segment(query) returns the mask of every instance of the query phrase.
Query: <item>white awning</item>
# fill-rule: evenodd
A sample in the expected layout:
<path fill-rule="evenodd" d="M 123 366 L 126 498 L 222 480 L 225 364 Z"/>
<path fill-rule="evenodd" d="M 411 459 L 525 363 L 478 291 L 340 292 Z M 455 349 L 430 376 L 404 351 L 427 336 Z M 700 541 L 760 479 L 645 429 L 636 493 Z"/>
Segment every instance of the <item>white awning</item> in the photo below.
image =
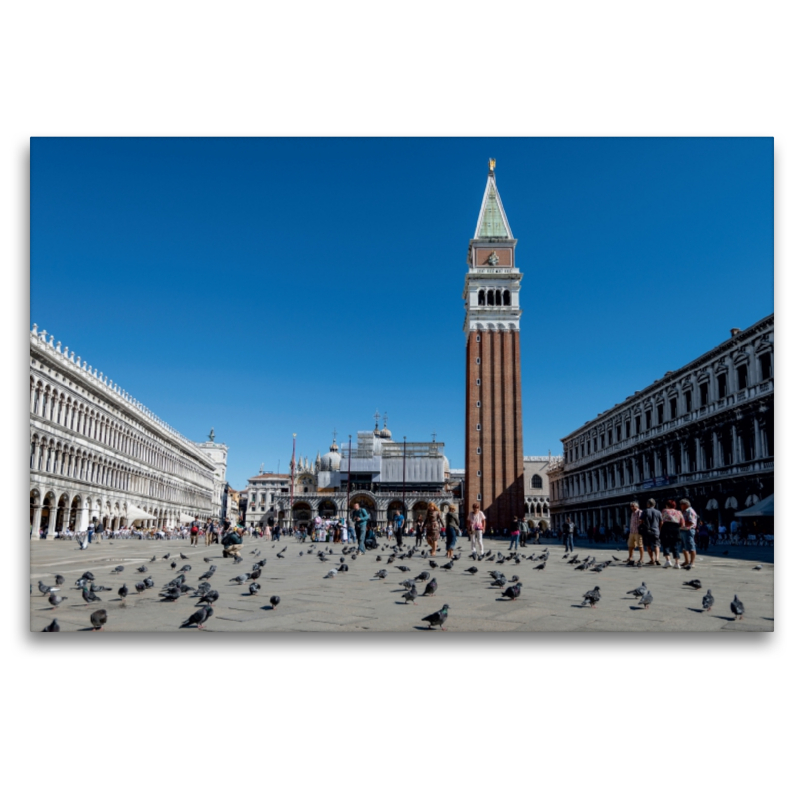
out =
<path fill-rule="evenodd" d="M 745 507 L 747 508 L 754 505 L 760 501 L 759 495 L 751 494 L 746 499 L 745 503 Z"/>
<path fill-rule="evenodd" d="M 716 499 L 712 498 L 708 502 L 706 506 L 706 510 L 718 510 L 719 507 L 718 502 Z"/>
<path fill-rule="evenodd" d="M 137 520 L 144 520 L 153 518 L 152 514 L 134 505 L 128 504 L 126 519 L 129 524 Z"/>
<path fill-rule="evenodd" d="M 738 503 L 737 499 L 733 496 L 726 499 L 725 506 L 726 509 L 738 509 Z"/>
<path fill-rule="evenodd" d="M 773 494 L 760 501 L 746 510 L 736 513 L 736 517 L 760 517 L 765 516 L 770 517 L 774 517 L 774 494 Z"/>
<path fill-rule="evenodd" d="M 189 523 L 194 521 L 194 517 L 181 512 L 178 518 L 180 523 Z"/>

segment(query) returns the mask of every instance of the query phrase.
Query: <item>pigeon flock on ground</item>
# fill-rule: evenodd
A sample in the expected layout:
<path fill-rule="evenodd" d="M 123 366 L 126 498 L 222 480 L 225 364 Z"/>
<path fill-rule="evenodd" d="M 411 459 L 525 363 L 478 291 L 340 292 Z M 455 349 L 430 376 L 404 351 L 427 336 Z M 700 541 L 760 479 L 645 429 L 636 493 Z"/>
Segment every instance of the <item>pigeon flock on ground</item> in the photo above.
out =
<path fill-rule="evenodd" d="M 550 554 L 547 547 L 540 553 L 525 554 L 488 550 L 483 556 L 473 553 L 469 556 L 475 563 L 461 570 L 455 564 L 462 558 L 462 547 L 445 563 L 434 560 L 424 547 L 383 544 L 380 553 L 359 554 L 357 546 L 313 543 L 309 546 L 302 544 L 298 556 L 313 555 L 321 564 L 333 561 L 339 562 L 320 575 L 320 579 L 333 579 L 346 574 L 350 568 L 347 562 L 376 561 L 386 564 L 371 577 L 375 583 L 393 585 L 391 568 L 397 569 L 400 589 L 389 589 L 402 594 L 400 605 L 417 604 L 418 599 L 436 597 L 439 586 L 436 577 L 432 577 L 430 570 L 442 569 L 466 581 L 480 577 L 488 581 L 487 588 L 498 591 L 497 600 L 515 603 L 522 595 L 523 584 L 518 573 L 507 577 L 498 567 L 506 563 L 522 568 L 527 561 L 533 572 L 542 573 L 547 566 Z M 188 577 L 193 565 L 186 563 L 178 570 L 178 560 L 167 553 L 158 558 L 155 554 L 150 560 L 151 567 L 142 564 L 135 569 L 142 577 L 130 591 L 125 582 L 116 590 L 120 609 L 125 607 L 129 593 L 135 590 L 136 596 L 145 596 L 156 587 L 156 579 L 150 575 L 168 569 L 159 591 L 154 592 L 162 603 L 180 602 L 195 608 L 178 627 L 202 630 L 214 614 L 214 605 L 221 593 L 212 587 L 212 581 L 223 581 L 219 588 L 234 583 L 244 589 L 250 597 L 257 596 L 262 588 L 258 581 L 267 566 L 268 558 L 255 561 L 250 569 L 228 577 L 217 577 L 218 565 L 210 562 L 219 559 L 224 572 L 238 571 L 245 558 L 242 554 L 232 559 L 202 557 L 208 568 L 200 575 L 196 586 L 190 586 Z M 79 592 L 83 602 L 92 607 L 87 630 L 102 631 L 113 624 L 112 598 L 107 598 L 104 608 L 93 608 L 92 604 L 103 603 L 102 594 L 114 590 L 101 584 L 91 571 L 85 571 L 69 591 Z M 574 571 L 600 573 L 611 566 L 629 568 L 633 565 L 614 556 L 599 562 L 596 555 L 580 556 L 574 553 L 563 555 L 551 569 L 572 568 L 565 578 Z M 68 598 L 64 576 L 56 574 L 50 584 L 39 579 L 38 588 L 54 611 Z M 429 627 L 414 625 L 418 629 L 445 629 L 451 606 L 446 602 L 439 610 L 419 619 Z M 638 603 L 632 609 L 648 610 L 655 602 L 652 590 L 642 580 L 641 585 L 626 592 Z M 585 591 L 575 605 L 597 610 L 601 603 L 601 587 L 597 585 L 590 589 L 584 584 Z M 745 612 L 743 601 L 736 594 L 730 605 L 735 620 L 743 620 Z M 710 612 L 715 602 L 711 589 L 707 587 L 702 599 L 703 612 Z M 681 583 L 687 589 L 695 592 L 704 588 L 700 579 L 692 579 Z M 272 595 L 264 609 L 275 610 L 281 601 L 279 595 Z M 59 621 L 55 618 L 42 632 L 60 632 Z M 110 575 L 120 577 L 126 565 L 118 565 L 111 568 Z M 261 549 L 253 549 L 247 554 L 251 559 L 261 556 Z M 285 559 L 289 547 L 274 554 L 276 559 Z M 178 559 L 183 562 L 191 561 L 191 557 L 181 552 Z M 426 568 L 411 577 L 417 571 L 419 560 L 423 560 Z M 479 568 L 480 561 L 494 565 L 492 569 Z"/>

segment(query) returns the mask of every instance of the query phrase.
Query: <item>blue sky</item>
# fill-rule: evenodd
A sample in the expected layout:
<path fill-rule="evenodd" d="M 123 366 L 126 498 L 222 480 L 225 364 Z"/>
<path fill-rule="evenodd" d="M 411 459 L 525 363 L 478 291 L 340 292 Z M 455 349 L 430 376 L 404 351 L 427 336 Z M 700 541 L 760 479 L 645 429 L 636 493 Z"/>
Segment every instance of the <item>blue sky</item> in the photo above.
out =
<path fill-rule="evenodd" d="M 467 245 L 474 232 L 490 156 L 497 159 L 497 184 L 514 234 L 523 278 L 521 341 L 525 454 L 560 453 L 560 438 L 633 392 L 720 343 L 733 327 L 745 328 L 774 309 L 773 252 L 773 140 L 769 138 L 677 138 L 79 139 L 35 139 L 31 143 L 31 318 L 190 438 L 203 440 L 211 427 L 229 447 L 229 481 L 239 489 L 263 462 L 267 470 L 287 469 L 294 431 L 300 453 L 311 458 L 327 449 L 335 427 L 340 441 L 374 425 L 374 411 L 387 412 L 395 439 L 426 440 L 435 431 L 454 467 L 463 466 L 464 384 L 463 286 Z"/>

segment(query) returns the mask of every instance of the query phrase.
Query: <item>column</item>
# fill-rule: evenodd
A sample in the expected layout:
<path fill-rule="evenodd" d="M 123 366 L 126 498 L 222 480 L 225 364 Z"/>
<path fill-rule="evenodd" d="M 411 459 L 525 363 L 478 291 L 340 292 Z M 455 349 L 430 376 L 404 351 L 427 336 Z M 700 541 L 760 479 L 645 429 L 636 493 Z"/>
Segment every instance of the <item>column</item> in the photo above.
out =
<path fill-rule="evenodd" d="M 87 530 L 89 521 L 89 511 L 85 500 L 82 499 L 82 505 L 80 506 L 76 521 L 76 532 L 82 532 Z"/>
<path fill-rule="evenodd" d="M 732 450 L 732 463 L 737 464 L 741 462 L 739 440 L 737 429 L 735 424 L 731 424 Z"/>
<path fill-rule="evenodd" d="M 34 517 L 32 525 L 33 533 L 33 538 L 38 540 L 38 534 L 41 522 L 41 513 L 42 507 L 40 502 L 34 506 Z"/>
<path fill-rule="evenodd" d="M 56 501 L 50 508 L 50 513 L 48 523 L 48 538 L 52 539 L 54 537 L 55 531 L 56 520 L 58 515 L 58 504 Z"/>
<path fill-rule="evenodd" d="M 700 436 L 694 436 L 695 445 L 696 467 L 698 471 L 703 468 L 702 453 L 702 444 Z"/>
<path fill-rule="evenodd" d="M 761 459 L 763 451 L 761 437 L 761 429 L 757 415 L 753 417 L 754 426 L 755 459 Z"/>
<path fill-rule="evenodd" d="M 712 430 L 712 449 L 714 468 L 719 468 L 722 462 L 720 452 L 720 444 L 718 435 L 716 430 Z"/>

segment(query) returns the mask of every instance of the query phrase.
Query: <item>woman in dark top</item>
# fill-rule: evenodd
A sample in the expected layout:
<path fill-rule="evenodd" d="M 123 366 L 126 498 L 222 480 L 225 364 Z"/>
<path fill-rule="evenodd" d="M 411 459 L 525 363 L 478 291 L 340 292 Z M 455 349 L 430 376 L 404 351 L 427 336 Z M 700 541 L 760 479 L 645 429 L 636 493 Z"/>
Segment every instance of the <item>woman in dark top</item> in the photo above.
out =
<path fill-rule="evenodd" d="M 458 527 L 458 520 L 451 510 L 447 512 L 445 517 L 446 535 L 446 545 L 447 557 L 452 560 L 453 557 L 453 553 L 457 539 Z"/>
<path fill-rule="evenodd" d="M 421 546 L 424 532 L 424 525 L 423 518 L 420 514 L 417 519 L 415 526 L 415 533 L 416 537 L 415 546 Z"/>
<path fill-rule="evenodd" d="M 676 503 L 673 499 L 666 502 L 666 508 L 662 511 L 661 534 L 661 539 L 663 550 L 666 560 L 664 567 L 680 568 L 680 554 L 681 550 L 680 537 L 680 529 L 683 517 L 680 512 L 676 508 Z M 670 556 L 674 557 L 674 563 L 671 563 Z"/>

